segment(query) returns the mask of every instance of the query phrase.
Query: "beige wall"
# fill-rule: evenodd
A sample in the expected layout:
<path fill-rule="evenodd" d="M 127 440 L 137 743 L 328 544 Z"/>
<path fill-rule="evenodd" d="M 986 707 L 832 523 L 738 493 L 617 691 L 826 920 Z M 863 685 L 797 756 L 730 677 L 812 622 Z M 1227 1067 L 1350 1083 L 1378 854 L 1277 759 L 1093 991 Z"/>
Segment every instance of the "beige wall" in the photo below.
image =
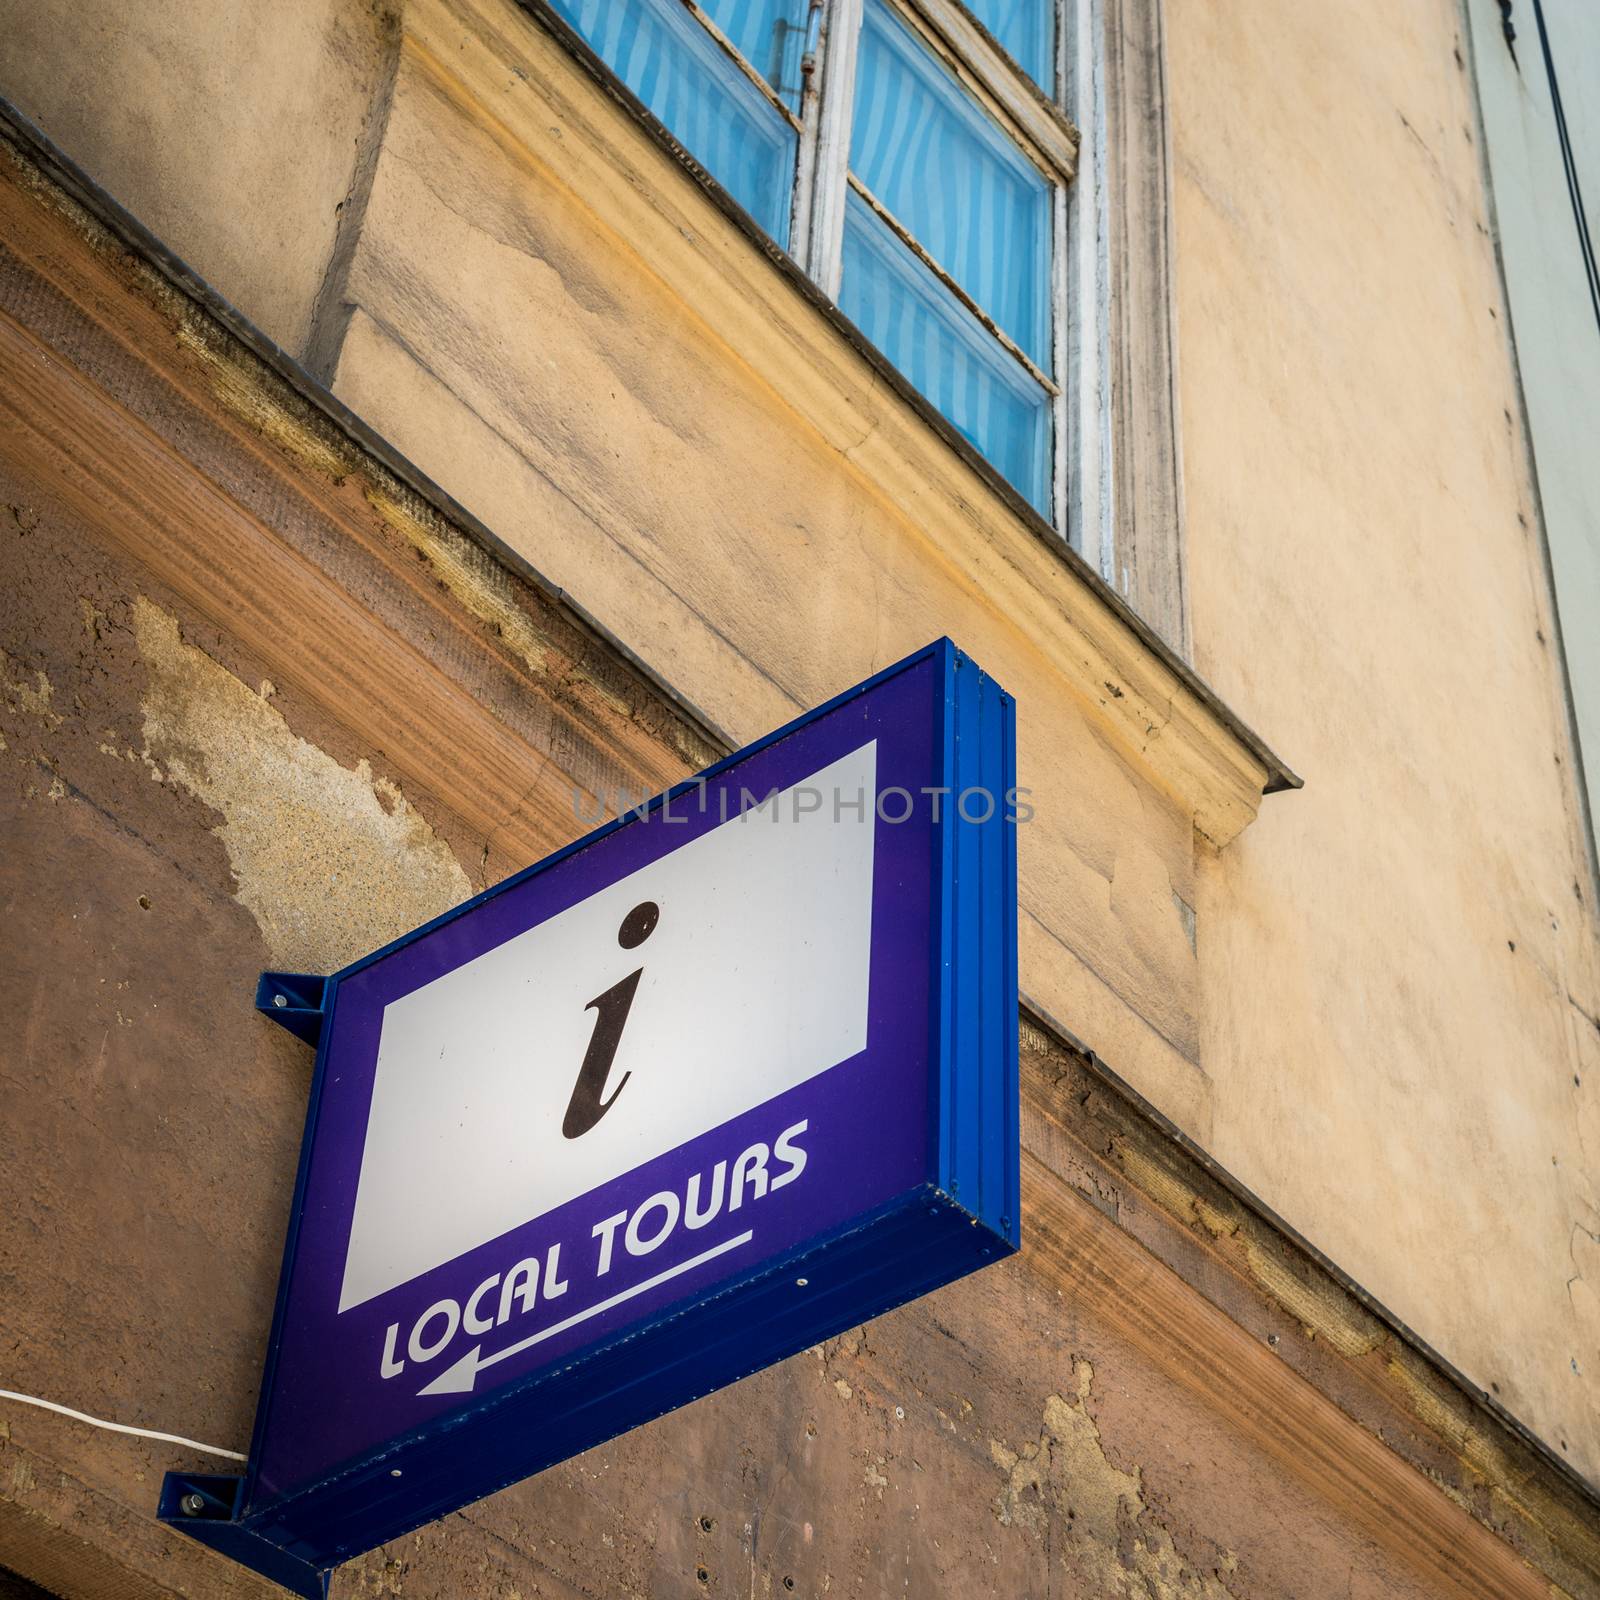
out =
<path fill-rule="evenodd" d="M 382 112 L 398 31 L 393 9 L 382 0 L 294 0 L 270 7 L 188 0 L 94 0 L 66 5 L 0 0 L 0 91 L 101 185 L 280 345 L 298 357 L 309 350 L 318 296 L 343 216 Z"/>
<path fill-rule="evenodd" d="M 1198 663 L 1229 701 L 1272 733 L 1305 773 L 1308 786 L 1200 868 L 1202 1062 L 1215 1089 L 1212 1152 L 1451 1359 L 1592 1476 L 1600 1472 L 1600 1031 L 1600 983 L 1538 537 L 1479 165 L 1474 107 L 1454 3 L 1355 7 L 1178 4 L 1169 13 L 1177 208 L 1177 280 L 1191 592 Z"/>
<path fill-rule="evenodd" d="M 1207 1119 L 1206 1086 L 1198 1070 L 1193 957 L 1180 904 L 1192 904 L 1192 831 L 1089 723 L 1028 623 L 979 590 L 960 564 L 971 552 L 935 548 L 924 529 L 799 420 L 756 370 L 718 346 L 714 307 L 688 305 L 580 203 L 513 133 L 485 131 L 486 109 L 431 69 L 438 56 L 421 46 L 405 57 L 348 294 L 358 307 L 336 374 L 336 391 L 562 587 L 569 590 L 740 742 L 753 737 L 947 631 L 1018 695 L 1022 725 L 1019 781 L 1034 791 L 1038 816 L 1022 834 L 1023 987 L 1049 1011 L 1104 1044 L 1195 1123 Z"/>
<path fill-rule="evenodd" d="M 69 8 L 0 3 L 0 86 L 282 342 L 326 356 L 340 395 L 738 739 L 948 631 L 1019 697 L 1021 777 L 1039 808 L 1021 843 L 1024 988 L 1378 1295 L 1591 1475 L 1600 1475 L 1595 1304 L 1584 1279 L 1595 1221 L 1582 1138 L 1600 1053 L 1593 925 L 1571 893 L 1578 859 L 1539 572 L 1509 367 L 1452 6 L 1310 8 L 1169 6 L 1178 198 L 1178 297 L 1194 634 L 1200 668 L 1309 778 L 1219 854 L 1193 832 L 1195 809 L 1137 744 L 1072 652 L 1088 602 L 978 480 L 897 481 L 880 441 L 907 421 L 891 395 L 834 404 L 823 391 L 855 360 L 801 302 L 760 341 L 729 335 L 751 308 L 726 299 L 728 282 L 767 269 L 751 246 L 582 78 L 503 0 L 411 0 L 399 59 L 353 49 L 374 19 L 351 2 L 256 38 L 244 24 L 189 26 L 178 0 L 67 62 L 55 41 Z M 618 231 L 625 199 L 573 173 L 612 140 L 663 199 L 659 238 Z M 179 110 L 155 61 L 170 47 L 209 88 Z M 813 352 L 818 379 L 804 393 L 787 377 Z M 336 245 L 331 209 L 344 199 L 355 218 Z M 159 137 L 105 136 L 144 123 Z M 1198 959 L 1185 924 L 1198 904 Z"/>

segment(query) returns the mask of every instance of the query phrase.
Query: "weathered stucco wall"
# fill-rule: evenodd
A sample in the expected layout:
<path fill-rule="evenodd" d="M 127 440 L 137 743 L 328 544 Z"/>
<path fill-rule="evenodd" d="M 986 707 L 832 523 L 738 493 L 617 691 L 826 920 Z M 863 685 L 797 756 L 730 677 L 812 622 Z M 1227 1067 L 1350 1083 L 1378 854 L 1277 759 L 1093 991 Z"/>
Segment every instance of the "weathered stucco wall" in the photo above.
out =
<path fill-rule="evenodd" d="M 580 74 L 541 99 L 515 62 L 539 35 L 509 4 L 411 0 L 399 30 L 354 0 L 310 13 L 302 25 L 191 22 L 176 1 L 59 69 L 63 6 L 5 7 L 0 85 L 282 343 L 311 355 L 345 400 L 738 740 L 755 735 L 943 631 L 969 649 L 1019 697 L 1022 777 L 1038 810 L 1022 834 L 1024 990 L 1578 1465 L 1600 1474 L 1591 1150 L 1600 991 L 1592 920 L 1573 892 L 1578 857 L 1527 488 L 1453 9 L 1169 8 L 1178 188 L 1179 303 L 1194 640 L 1200 667 L 1310 778 L 1218 855 L 1197 844 L 1188 813 L 1117 740 L 1052 649 L 1063 596 L 976 492 L 958 545 L 935 538 L 928 512 L 861 464 L 894 398 L 841 445 L 772 379 L 763 349 L 729 346 L 710 268 L 701 285 L 667 281 L 645 242 L 620 236 L 562 174 L 570 141 L 611 107 Z M 273 748 L 282 791 L 333 784 L 367 864 L 415 859 L 430 895 L 457 881 L 430 829 L 469 867 L 477 845 L 405 787 L 400 805 L 375 754 L 304 734 L 290 718 Z M 227 813 L 247 764 L 182 754 L 218 721 L 161 702 L 121 736 L 141 767 L 149 715 L 164 794 L 224 817 L 210 858 L 241 876 L 239 901 L 287 938 L 301 912 L 268 903 L 250 826 Z M 665 156 L 653 168 L 709 262 L 750 249 Z M 177 34 L 207 99 L 142 68 L 158 25 Z M 48 662 L 7 661 L 18 702 L 63 714 Z M 129 623 L 184 682 L 182 637 L 128 595 Z M 1034 1391 L 991 1431 L 1007 1453 L 1051 1430 Z M 502 71 L 464 66 L 483 17 L 512 51 Z M 346 948 L 372 925 L 310 929 L 305 948 Z M 267 739 L 279 697 L 260 696 L 238 724 Z M 1059 1371 L 1057 1423 L 1071 1433 L 1077 1367 Z M 330 749 L 338 776 L 292 740 Z"/>
<path fill-rule="evenodd" d="M 1160 802 L 1099 745 L 1030 633 L 947 570 L 938 550 L 790 416 L 750 358 L 718 350 L 711 305 L 687 305 L 562 187 L 555 157 L 517 134 L 515 85 L 491 108 L 469 97 L 427 49 L 406 50 L 345 297 L 358 306 L 336 375 L 338 391 L 742 738 L 938 631 L 950 631 L 1014 689 L 1022 708 L 1023 780 L 1037 792 L 1040 819 L 1023 834 L 1024 986 L 1345 1265 L 1592 1474 L 1600 1470 L 1600 1424 L 1588 1371 L 1600 1365 L 1600 1333 L 1582 1281 L 1593 1167 L 1582 1146 L 1582 1077 L 1597 1048 L 1593 924 L 1572 892 L 1578 861 L 1531 533 L 1531 517 L 1474 145 L 1469 85 L 1454 59 L 1453 12 L 1442 4 L 1413 18 L 1378 66 L 1332 21 L 1280 29 L 1287 76 L 1241 19 L 1197 57 L 1207 26 L 1178 10 L 1172 51 L 1181 107 L 1180 146 L 1179 280 L 1198 660 L 1243 714 L 1317 769 L 1311 792 L 1266 808 L 1260 834 L 1205 862 L 1203 1045 L 1192 1052 L 1195 991 L 1182 930 L 1188 863 Z M 1192 219 L 1209 163 L 1248 193 L 1270 185 L 1250 259 L 1228 260 Z M 1343 78 L 1384 110 L 1357 136 L 1344 129 Z M 1242 354 L 1243 365 L 1208 364 L 1213 346 Z M 1234 93 L 1209 92 L 1226 62 Z"/>
<path fill-rule="evenodd" d="M 14 1186 L 0 1226 L 5 1382 L 104 1414 L 242 1449 L 248 1430 L 310 1066 L 307 1051 L 244 1004 L 251 971 L 313 955 L 340 961 L 448 904 L 482 858 L 484 841 L 425 795 L 401 793 L 375 753 L 262 679 L 262 665 L 97 544 L 27 483 L 0 474 L 3 639 L 11 685 L 0 711 L 0 894 L 16 955 L 0 980 L 0 1011 L 8 1020 L 0 1159 Z M 1357 1600 L 1393 1600 L 1438 1593 L 1095 1314 L 1024 1259 L 886 1318 L 363 1559 L 337 1581 L 335 1594 L 437 1596 L 1033 1595 L 1277 1600 L 1309 1569 Z M 67 1596 L 185 1594 L 196 1600 L 274 1592 L 148 1522 L 163 1470 L 210 1459 L 8 1405 L 0 1442 L 11 1504 L 0 1512 L 0 1563 L 17 1563 Z M 93 1586 L 94 1560 L 57 1558 L 61 1527 L 107 1540 L 122 1571 L 115 1589 Z"/>
<path fill-rule="evenodd" d="M 1287 7 L 1262 4 L 1169 8 L 1177 209 L 1177 280 L 1191 592 L 1198 665 L 1223 694 L 1291 750 L 1308 784 L 1200 868 L 1202 1062 L 1214 1087 L 1212 1152 L 1420 1332 L 1593 1477 L 1600 1474 L 1600 952 L 1582 853 L 1541 553 L 1480 169 L 1474 103 L 1456 5 Z"/>
<path fill-rule="evenodd" d="M 249 1427 L 308 1080 L 307 1049 L 249 1009 L 252 974 L 265 965 L 339 963 L 574 833 L 572 783 L 659 783 L 706 761 L 703 735 L 637 671 L 308 410 L 129 257 L 15 185 L 8 146 L 0 149 L 0 612 L 0 905 L 12 936 L 0 978 L 0 1337 L 5 1385 L 237 1450 Z M 1273 1600 L 1304 1588 L 1361 1599 L 1544 1597 L 1539 1561 L 1575 1596 L 1600 1595 L 1600 1550 L 1536 1463 L 1069 1050 L 1025 1027 L 1027 1245 L 1022 1256 L 456 1515 L 352 1566 L 335 1594 L 430 1596 L 973 1595 Z M 0 1411 L 0 1561 L 70 1597 L 266 1595 L 267 1589 L 150 1519 L 162 1469 L 219 1465 L 182 1447 L 116 1435 L 7 1401 Z M 502 729 L 505 779 L 498 792 L 463 740 L 433 741 L 452 695 L 478 730 Z M 431 711 L 416 727 L 389 721 L 395 698 Z M 1430 1417 L 1389 1370 L 1415 1374 Z M 325 597 L 344 603 L 341 628 L 323 626 Z"/>

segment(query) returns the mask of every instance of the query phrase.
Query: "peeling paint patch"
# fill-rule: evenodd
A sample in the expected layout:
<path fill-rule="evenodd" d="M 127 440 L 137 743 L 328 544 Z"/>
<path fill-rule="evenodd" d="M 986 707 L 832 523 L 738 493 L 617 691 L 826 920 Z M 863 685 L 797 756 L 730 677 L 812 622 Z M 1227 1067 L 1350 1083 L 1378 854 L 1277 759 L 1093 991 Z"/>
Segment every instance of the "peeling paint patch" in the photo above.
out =
<path fill-rule="evenodd" d="M 277 710 L 204 652 L 182 640 L 176 619 L 140 596 L 134 610 L 134 630 L 149 678 L 143 704 L 144 758 L 157 776 L 191 793 L 222 816 L 215 830 L 225 847 L 237 884 L 237 896 L 255 918 L 274 961 L 290 971 L 330 972 L 470 896 L 470 882 L 450 850 L 390 780 L 374 777 L 365 760 L 350 770 L 293 733 Z"/>
<path fill-rule="evenodd" d="M 1085 1593 L 1150 1600 L 1234 1600 L 1216 1574 L 1199 1571 L 1178 1553 L 1171 1535 L 1144 1500 L 1141 1469 L 1124 1472 L 1107 1459 L 1098 1427 L 1086 1407 L 1094 1377 L 1091 1363 L 1075 1361 L 1076 1392 L 1069 1398 L 1053 1393 L 1045 1400 L 1040 1437 L 1013 1450 L 1002 1441 L 990 1440 L 990 1455 L 1005 1479 L 994 1503 L 994 1514 L 1002 1526 L 1023 1528 L 1048 1542 Z"/>
<path fill-rule="evenodd" d="M 177 340 L 200 364 L 221 404 L 255 431 L 272 441 L 307 469 L 340 483 L 356 464 L 354 449 L 346 443 L 332 444 L 321 431 L 277 402 L 272 385 L 263 383 L 257 362 L 237 355 L 207 315 L 181 297 L 163 296 L 176 327 Z"/>
<path fill-rule="evenodd" d="M 1241 1225 L 1238 1215 L 1230 1215 L 1212 1205 L 1202 1197 L 1197 1196 L 1192 1199 L 1192 1206 L 1195 1216 L 1214 1238 L 1220 1239 L 1237 1235 Z"/>
<path fill-rule="evenodd" d="M 26 674 L 12 678 L 13 658 L 0 648 L 0 690 L 14 709 L 39 719 L 51 730 L 61 725 L 62 717 L 52 709 L 53 686 L 44 670 L 36 670 L 32 675 L 33 683 L 28 683 Z"/>
<path fill-rule="evenodd" d="M 1114 1165 L 1120 1167 L 1134 1187 L 1151 1199 L 1170 1215 L 1184 1221 L 1194 1214 L 1195 1193 L 1191 1183 L 1151 1157 L 1135 1142 L 1120 1136 L 1116 1141 Z"/>

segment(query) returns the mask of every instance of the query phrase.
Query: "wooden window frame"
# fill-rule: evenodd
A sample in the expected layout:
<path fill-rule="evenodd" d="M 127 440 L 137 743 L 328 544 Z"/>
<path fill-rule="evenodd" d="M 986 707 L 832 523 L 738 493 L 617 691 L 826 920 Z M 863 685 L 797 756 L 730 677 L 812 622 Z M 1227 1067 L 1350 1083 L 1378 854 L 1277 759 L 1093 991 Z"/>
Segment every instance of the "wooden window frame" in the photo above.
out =
<path fill-rule="evenodd" d="M 1082 326 L 1095 329 L 1098 349 L 1071 369 L 1086 393 L 1077 415 L 1103 430 L 1103 437 L 1074 443 L 1079 458 L 1092 447 L 1095 461 L 1080 460 L 1080 494 L 1086 526 L 1070 528 L 1073 544 L 1113 589 L 1184 659 L 1191 657 L 1173 277 L 1172 155 L 1162 0 L 1069 0 L 1078 37 L 1089 42 L 1072 55 L 1077 65 L 1066 106 L 1083 130 L 1084 154 L 1075 198 L 1081 214 L 1093 206 L 1096 220 L 1079 224 L 1082 238 L 1097 236 L 1092 254 L 1102 280 L 1073 286 Z M 1097 405 L 1087 398 L 1091 377 L 1102 398 Z M 1087 504 L 1091 488 L 1099 493 L 1098 504 Z"/>
<path fill-rule="evenodd" d="M 883 0 L 944 66 L 1051 188 L 1051 228 L 1048 297 L 1052 318 L 1049 371 L 1032 359 L 849 167 L 859 40 L 868 0 L 810 0 L 800 112 L 796 113 L 717 26 L 697 0 L 681 1 L 737 70 L 756 87 L 798 138 L 796 177 L 792 193 L 788 254 L 833 303 L 840 297 L 846 204 L 853 192 L 911 252 L 1048 398 L 1051 440 L 1050 523 L 1070 539 L 1072 473 L 1066 460 L 1072 434 L 1066 378 L 1071 346 L 1067 264 L 1068 194 L 1077 170 L 1078 134 L 1063 110 L 1002 50 L 959 0 Z M 1063 0 L 1052 0 L 1057 9 L 1057 74 L 1062 71 Z"/>

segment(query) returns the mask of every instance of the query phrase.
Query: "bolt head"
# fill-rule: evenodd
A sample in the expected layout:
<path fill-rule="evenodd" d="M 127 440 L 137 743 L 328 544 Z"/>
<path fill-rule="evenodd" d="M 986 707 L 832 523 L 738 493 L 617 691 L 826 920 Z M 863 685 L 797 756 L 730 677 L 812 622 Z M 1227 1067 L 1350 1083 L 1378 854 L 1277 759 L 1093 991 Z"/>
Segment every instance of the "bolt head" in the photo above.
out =
<path fill-rule="evenodd" d="M 201 1495 L 191 1492 L 180 1499 L 180 1508 L 185 1515 L 196 1516 L 203 1512 L 205 1508 L 205 1501 Z"/>

